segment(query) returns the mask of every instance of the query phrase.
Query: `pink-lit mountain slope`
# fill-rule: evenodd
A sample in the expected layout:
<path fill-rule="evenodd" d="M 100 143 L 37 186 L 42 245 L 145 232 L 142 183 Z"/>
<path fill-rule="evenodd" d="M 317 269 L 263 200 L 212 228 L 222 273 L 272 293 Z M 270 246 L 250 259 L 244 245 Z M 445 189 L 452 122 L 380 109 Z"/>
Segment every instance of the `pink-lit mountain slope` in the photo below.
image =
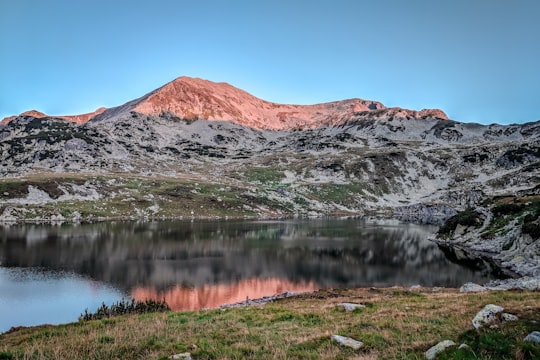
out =
<path fill-rule="evenodd" d="M 93 112 L 84 114 L 76 115 L 69 115 L 67 116 L 63 115 L 59 116 L 54 116 L 48 115 L 36 110 L 26 111 L 18 116 L 30 116 L 36 118 L 51 118 L 49 117 L 65 119 L 64 120 L 78 124 L 84 124 L 96 116 L 104 112 L 107 108 L 101 107 Z M 14 119 L 18 117 L 16 116 L 5 117 L 1 122 L 0 120 L 0 125 L 4 125 L 8 123 Z"/>
<path fill-rule="evenodd" d="M 100 109 L 95 113 L 76 116 L 62 116 L 61 118 L 78 123 L 84 123 L 91 120 L 99 121 L 108 120 L 129 116 L 133 112 L 150 116 L 159 116 L 166 115 L 188 120 L 202 119 L 216 121 L 229 121 L 252 128 L 277 130 L 299 128 L 314 128 L 325 125 L 336 125 L 348 120 L 354 115 L 361 114 L 369 119 L 398 117 L 403 118 L 427 118 L 448 119 L 442 110 L 429 110 L 415 111 L 398 108 L 387 108 L 379 102 L 359 99 L 352 99 L 312 105 L 294 105 L 273 103 L 258 98 L 242 90 L 225 83 L 217 83 L 197 78 L 181 77 L 139 98 L 120 106 L 104 110 Z M 7 123 L 12 118 L 6 118 L 2 123 Z"/>

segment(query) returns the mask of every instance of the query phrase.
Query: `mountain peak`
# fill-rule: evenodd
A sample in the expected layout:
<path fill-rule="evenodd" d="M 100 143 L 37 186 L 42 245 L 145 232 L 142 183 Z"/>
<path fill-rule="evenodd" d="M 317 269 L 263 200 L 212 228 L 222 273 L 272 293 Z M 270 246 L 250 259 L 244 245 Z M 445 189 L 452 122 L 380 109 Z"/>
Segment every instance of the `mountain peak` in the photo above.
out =
<path fill-rule="evenodd" d="M 193 78 L 182 76 L 139 99 L 130 110 L 139 113 L 152 116 L 168 113 L 184 119 L 197 119 L 230 121 L 254 128 L 263 129 L 274 129 L 309 128 L 338 123 L 358 112 L 386 109 L 384 105 L 379 102 L 360 99 L 352 99 L 312 105 L 279 104 L 263 100 L 252 95 L 227 83 L 222 82 L 218 83 L 198 78 Z"/>
<path fill-rule="evenodd" d="M 394 117 L 413 118 L 433 118 L 448 119 L 442 110 L 423 110 L 419 112 L 397 108 L 386 108 L 382 103 L 358 98 L 311 105 L 280 104 L 263 100 L 225 82 L 214 82 L 204 79 L 182 76 L 139 98 L 117 107 L 109 109 L 101 108 L 91 113 L 69 116 L 55 116 L 81 125 L 93 119 L 97 121 L 108 120 L 128 116 L 133 112 L 149 116 L 160 116 L 165 114 L 188 120 L 203 119 L 213 121 L 228 121 L 258 129 L 269 129 L 276 130 L 302 128 L 312 128 L 343 123 L 353 118 L 366 117 L 373 119 L 381 119 Z M 33 110 L 20 115 L 28 115 L 40 118 L 47 117 L 46 114 Z M 3 120 L 1 124 L 5 124 L 16 117 L 11 117 Z"/>

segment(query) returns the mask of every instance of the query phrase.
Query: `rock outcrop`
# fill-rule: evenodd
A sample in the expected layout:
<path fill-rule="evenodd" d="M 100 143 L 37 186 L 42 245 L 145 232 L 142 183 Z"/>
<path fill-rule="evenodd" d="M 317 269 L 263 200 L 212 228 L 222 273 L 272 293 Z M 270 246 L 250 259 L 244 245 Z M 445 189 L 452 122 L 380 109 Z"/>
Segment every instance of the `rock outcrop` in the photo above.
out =
<path fill-rule="evenodd" d="M 466 210 L 448 219 L 439 231 L 437 238 L 431 239 L 447 250 L 458 261 L 466 261 L 477 258 L 482 258 L 491 261 L 501 268 L 506 269 L 509 275 L 527 276 L 532 277 L 533 286 L 538 286 L 540 275 L 540 201 L 534 191 L 526 192 L 521 191 L 520 196 L 509 196 L 489 201 L 484 206 Z M 480 289 L 468 286 L 463 291 L 479 291 Z M 516 283 L 514 287 L 530 286 Z M 499 285 L 492 284 L 492 288 Z"/>

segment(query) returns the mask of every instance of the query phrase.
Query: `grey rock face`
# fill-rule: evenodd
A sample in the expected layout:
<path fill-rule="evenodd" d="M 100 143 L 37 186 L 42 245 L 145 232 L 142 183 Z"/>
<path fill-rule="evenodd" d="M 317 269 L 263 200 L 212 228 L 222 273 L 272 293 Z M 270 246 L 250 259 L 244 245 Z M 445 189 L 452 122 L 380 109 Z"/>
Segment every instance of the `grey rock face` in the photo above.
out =
<path fill-rule="evenodd" d="M 314 216 L 338 212 L 361 214 L 373 210 L 392 211 L 403 220 L 426 223 L 439 223 L 459 210 L 480 204 L 487 195 L 534 188 L 538 181 L 534 168 L 540 163 L 540 127 L 529 124 L 509 126 L 487 126 L 466 124 L 420 115 L 414 111 L 391 115 L 375 111 L 370 114 L 352 114 L 333 125 L 297 130 L 261 130 L 225 121 L 185 120 L 164 114 L 153 116 L 121 111 L 105 121 L 91 121 L 81 126 L 59 119 L 22 116 L 1 127 L 0 150 L 5 155 L 0 160 L 0 177 L 39 173 L 44 169 L 58 173 L 73 173 L 151 175 L 170 177 L 181 175 L 217 179 L 225 183 L 251 186 L 255 182 L 260 185 L 260 179 L 237 177 L 244 169 L 258 167 L 284 175 L 271 197 L 281 202 L 294 214 Z M 326 185 L 338 187 L 346 201 L 318 196 L 328 190 Z"/>

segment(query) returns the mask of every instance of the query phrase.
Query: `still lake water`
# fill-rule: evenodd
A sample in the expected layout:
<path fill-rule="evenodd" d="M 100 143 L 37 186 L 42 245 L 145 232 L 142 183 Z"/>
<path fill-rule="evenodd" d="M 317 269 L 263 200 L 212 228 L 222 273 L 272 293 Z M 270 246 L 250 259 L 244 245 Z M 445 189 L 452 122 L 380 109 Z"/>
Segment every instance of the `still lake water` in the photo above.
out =
<path fill-rule="evenodd" d="M 0 228 L 0 333 L 13 326 L 62 323 L 75 321 L 84 310 L 95 311 L 102 302 L 109 304 L 123 298 L 148 299 L 165 299 L 174 310 L 196 310 L 288 291 L 299 292 L 323 288 L 410 285 L 457 287 L 468 281 L 483 282 L 489 278 L 482 269 L 470 269 L 450 262 L 438 247 L 425 239 L 436 231 L 436 227 L 406 224 L 391 220 L 340 219 L 316 219 L 318 220 L 110 222 L 76 225 L 17 225 Z"/>

